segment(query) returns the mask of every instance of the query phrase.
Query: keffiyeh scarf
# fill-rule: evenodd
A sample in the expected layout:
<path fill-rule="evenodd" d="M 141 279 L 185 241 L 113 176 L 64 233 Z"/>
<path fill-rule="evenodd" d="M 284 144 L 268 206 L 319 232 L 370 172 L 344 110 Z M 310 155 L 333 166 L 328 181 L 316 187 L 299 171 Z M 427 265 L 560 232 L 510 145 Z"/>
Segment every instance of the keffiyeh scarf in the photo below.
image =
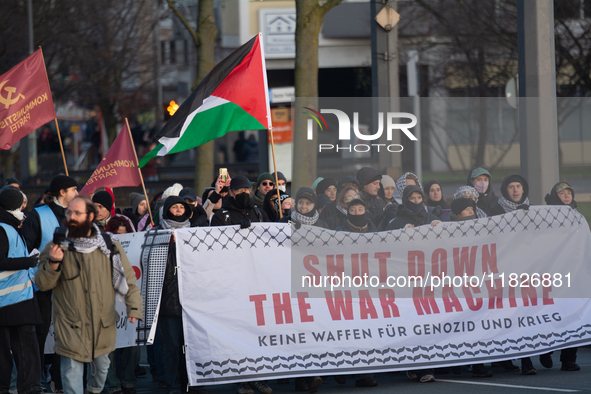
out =
<path fill-rule="evenodd" d="M 291 216 L 293 220 L 305 225 L 310 225 L 308 226 L 314 225 L 317 221 L 319 217 L 319 214 L 316 210 L 314 215 L 310 217 L 302 214 L 294 210 L 291 215 Z"/>
<path fill-rule="evenodd" d="M 498 204 L 505 210 L 505 214 L 506 213 L 519 209 L 529 210 L 529 204 L 530 206 L 529 200 L 527 197 L 521 204 L 515 203 L 509 200 L 504 197 L 500 197 L 498 201 Z"/>
<path fill-rule="evenodd" d="M 76 251 L 83 254 L 91 253 L 97 249 L 99 249 L 107 258 L 111 259 L 111 252 L 105 242 L 100 230 L 96 224 L 92 224 L 97 235 L 95 238 L 71 238 L 69 239 L 73 244 Z M 122 263 L 120 253 L 115 253 L 112 260 L 112 283 L 118 299 L 123 301 L 129 289 L 125 275 L 124 269 Z M 115 235 L 109 233 L 109 235 L 113 244 L 119 240 Z"/>

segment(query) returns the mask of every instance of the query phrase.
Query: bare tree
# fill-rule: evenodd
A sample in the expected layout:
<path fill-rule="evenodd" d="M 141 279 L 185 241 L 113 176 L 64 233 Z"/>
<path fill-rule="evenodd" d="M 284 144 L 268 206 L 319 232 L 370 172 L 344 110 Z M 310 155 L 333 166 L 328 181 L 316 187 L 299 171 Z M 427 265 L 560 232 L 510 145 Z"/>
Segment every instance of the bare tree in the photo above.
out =
<path fill-rule="evenodd" d="M 321 25 L 325 15 L 328 11 L 342 2 L 342 0 L 329 0 L 321 5 L 318 0 L 296 0 L 296 28 L 295 39 L 296 45 L 295 68 L 295 94 L 304 106 L 317 108 L 317 103 L 312 99 L 318 97 L 318 38 Z M 306 149 L 307 142 L 306 135 L 302 129 L 306 123 L 301 111 L 295 110 L 294 151 L 294 164 L 293 168 L 294 190 L 302 186 L 308 186 L 312 184 L 316 177 L 317 155 L 315 150 Z"/>
<path fill-rule="evenodd" d="M 198 85 L 213 68 L 216 64 L 214 55 L 215 39 L 218 33 L 218 30 L 215 24 L 214 9 L 214 0 L 198 0 L 198 18 L 196 30 L 194 29 L 172 0 L 167 0 L 168 5 L 190 34 L 197 51 L 198 63 L 197 78 L 193 85 L 194 90 Z M 195 190 L 202 190 L 209 186 L 214 175 L 214 140 L 197 147 L 195 167 Z"/>

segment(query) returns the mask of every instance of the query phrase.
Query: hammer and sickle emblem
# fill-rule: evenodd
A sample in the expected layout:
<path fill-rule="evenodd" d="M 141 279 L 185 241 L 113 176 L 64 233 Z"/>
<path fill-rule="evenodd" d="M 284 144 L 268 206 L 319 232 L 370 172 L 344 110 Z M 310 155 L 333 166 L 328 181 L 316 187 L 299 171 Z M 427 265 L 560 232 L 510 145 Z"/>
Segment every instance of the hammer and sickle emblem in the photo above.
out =
<path fill-rule="evenodd" d="M 5 98 L 2 94 L 2 89 L 4 86 L 9 80 L 7 80 L 1 83 L 0 84 L 0 104 L 4 104 L 6 110 L 7 109 L 8 109 L 10 105 L 15 104 L 20 98 L 25 99 L 25 96 L 22 94 L 20 94 L 13 99 L 12 98 L 12 94 L 16 92 L 16 88 L 14 87 L 6 87 L 3 89 L 7 92 L 7 96 Z"/>

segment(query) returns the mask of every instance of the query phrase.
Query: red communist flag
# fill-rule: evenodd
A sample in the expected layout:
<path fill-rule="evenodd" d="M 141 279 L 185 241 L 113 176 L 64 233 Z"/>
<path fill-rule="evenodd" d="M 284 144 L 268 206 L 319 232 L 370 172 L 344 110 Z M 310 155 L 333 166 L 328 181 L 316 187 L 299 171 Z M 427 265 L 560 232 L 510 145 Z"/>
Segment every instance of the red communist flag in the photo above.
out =
<path fill-rule="evenodd" d="M 19 140 L 44 124 L 56 118 L 54 107 L 41 49 L 38 50 L 9 71 L 0 76 L 0 150 L 7 150 Z"/>
<path fill-rule="evenodd" d="M 98 187 L 109 187 L 111 188 L 129 186 L 139 186 L 141 182 L 136 156 L 127 126 L 124 126 L 110 148 L 106 155 L 91 176 L 80 193 L 82 195 L 91 195 Z"/>

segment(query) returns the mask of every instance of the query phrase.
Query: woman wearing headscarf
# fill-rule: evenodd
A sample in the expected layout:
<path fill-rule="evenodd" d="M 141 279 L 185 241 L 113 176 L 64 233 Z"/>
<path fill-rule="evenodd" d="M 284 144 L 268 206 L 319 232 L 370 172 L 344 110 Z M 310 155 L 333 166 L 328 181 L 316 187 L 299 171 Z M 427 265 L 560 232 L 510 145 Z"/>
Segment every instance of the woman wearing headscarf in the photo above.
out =
<path fill-rule="evenodd" d="M 444 221 L 448 221 L 450 213 L 450 208 L 443 195 L 441 184 L 435 180 L 431 180 L 426 182 L 423 188 L 424 193 L 425 197 L 425 205 L 428 212 L 440 218 Z"/>
<path fill-rule="evenodd" d="M 167 388 L 169 392 L 178 391 L 187 384 L 185 363 L 180 364 L 180 358 L 184 359 L 183 348 L 184 344 L 182 316 L 182 309 L 179 298 L 176 253 L 176 246 L 172 235 L 169 245 L 164 281 L 162 287 L 161 300 L 159 313 L 158 330 L 163 358 L 168 361 L 165 364 Z M 159 229 L 178 229 L 190 227 L 191 207 L 182 197 L 172 195 L 165 199 L 163 206 L 162 215 L 159 225 Z"/>
<path fill-rule="evenodd" d="M 491 211 L 497 204 L 498 198 L 492 189 L 492 177 L 488 170 L 478 166 L 469 172 L 466 185 L 474 187 L 479 194 L 479 197 L 477 203 L 477 207 L 486 213 L 487 216 L 492 216 Z"/>
<path fill-rule="evenodd" d="M 442 221 L 432 214 L 427 212 L 424 208 L 423 201 L 423 194 L 421 188 L 415 185 L 409 185 L 404 188 L 403 197 L 403 201 L 398 207 L 396 218 L 392 219 L 385 228 L 388 230 L 401 229 L 407 227 L 415 227 L 427 224 L 437 225 Z"/>
<path fill-rule="evenodd" d="M 293 207 L 290 213 L 278 221 L 286 223 L 289 222 L 295 223 L 297 229 L 303 224 L 305 225 L 328 228 L 327 224 L 319 218 L 319 214 L 316 209 L 317 201 L 317 196 L 311 188 L 302 187 L 297 192 L 295 200 L 295 207 Z"/>
<path fill-rule="evenodd" d="M 411 185 L 415 185 L 422 189 L 421 184 L 417 176 L 411 172 L 407 172 L 407 173 L 400 177 L 396 182 L 396 187 L 393 196 L 394 199 L 399 205 L 402 204 L 403 198 L 403 194 L 405 187 Z"/>
<path fill-rule="evenodd" d="M 491 215 L 499 215 L 519 209 L 528 210 L 530 205 L 528 197 L 529 188 L 527 182 L 523 176 L 513 173 L 509 173 L 503 180 L 501 187 L 501 191 L 502 195 L 499 199 L 497 205 L 491 209 Z"/>
<path fill-rule="evenodd" d="M 381 179 L 381 187 L 377 194 L 386 202 L 386 207 L 393 203 L 396 203 L 393 196 L 396 187 L 396 183 L 391 177 L 387 175 L 383 175 Z"/>

